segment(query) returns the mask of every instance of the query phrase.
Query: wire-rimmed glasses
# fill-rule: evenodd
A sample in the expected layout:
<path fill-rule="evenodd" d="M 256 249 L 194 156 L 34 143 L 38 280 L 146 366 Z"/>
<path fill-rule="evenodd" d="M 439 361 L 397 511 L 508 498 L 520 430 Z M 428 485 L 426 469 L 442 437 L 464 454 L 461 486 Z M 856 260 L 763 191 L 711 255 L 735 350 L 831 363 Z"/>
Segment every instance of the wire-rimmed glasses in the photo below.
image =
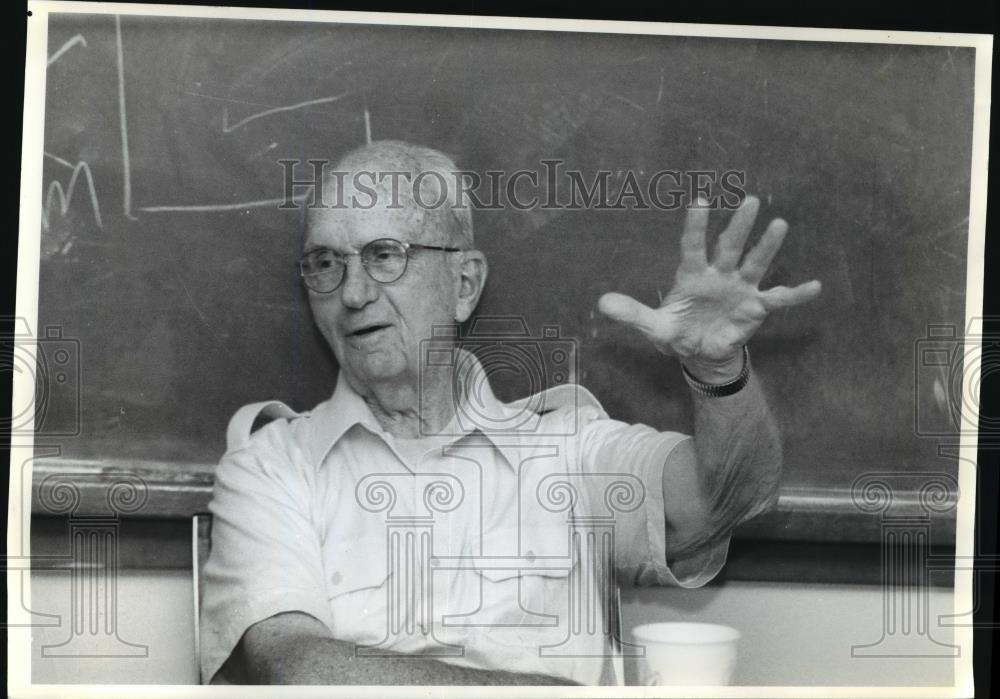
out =
<path fill-rule="evenodd" d="M 447 252 L 461 252 L 462 248 L 436 246 L 402 242 L 391 238 L 381 238 L 369 242 L 358 252 L 344 254 L 328 248 L 317 248 L 306 253 L 299 261 L 300 273 L 306 286 L 313 291 L 324 294 L 333 292 L 342 284 L 346 275 L 347 259 L 352 254 L 359 255 L 363 266 L 369 276 L 375 281 L 385 284 L 395 282 L 405 274 L 407 268 L 411 250 L 433 250 Z"/>

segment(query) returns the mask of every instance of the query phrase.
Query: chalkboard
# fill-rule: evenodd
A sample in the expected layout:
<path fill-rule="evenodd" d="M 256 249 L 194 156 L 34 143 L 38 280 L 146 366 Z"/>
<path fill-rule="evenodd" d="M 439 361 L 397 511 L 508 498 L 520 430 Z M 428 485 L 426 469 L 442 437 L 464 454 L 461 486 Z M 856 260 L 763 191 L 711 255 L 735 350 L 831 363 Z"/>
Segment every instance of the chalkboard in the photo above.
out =
<path fill-rule="evenodd" d="M 302 227 L 298 211 L 276 207 L 283 194 L 283 159 L 335 158 L 371 137 L 401 139 L 440 148 L 470 171 L 537 169 L 542 159 L 557 159 L 591 179 L 598 171 L 650 173 L 659 169 L 745 173 L 745 189 L 763 199 L 755 236 L 771 217 L 785 217 L 792 230 L 764 286 L 821 279 L 826 287 L 818 302 L 771 316 L 751 344 L 752 360 L 783 428 L 787 483 L 848 485 L 862 471 L 941 469 L 934 440 L 923 437 L 917 407 L 928 404 L 943 417 L 948 409 L 914 358 L 929 324 L 963 326 L 969 206 L 974 53 L 968 48 L 173 18 L 55 15 L 50 19 L 45 114 L 44 217 L 38 325 L 78 352 L 78 383 L 54 393 L 39 418 L 40 440 L 75 456 L 211 463 L 223 452 L 226 421 L 243 403 L 276 398 L 305 410 L 332 393 L 337 366 L 312 324 L 295 266 Z M 676 361 L 660 356 L 641 338 L 600 318 L 595 303 L 604 291 L 622 291 L 652 304 L 671 284 L 684 212 L 673 210 L 512 210 L 476 211 L 476 242 L 489 258 L 491 272 L 480 314 L 521 317 L 534 335 L 551 325 L 578 346 L 580 376 L 613 417 L 667 429 L 691 429 L 691 403 Z M 522 388 L 515 382 L 494 387 L 502 398 L 513 399 Z M 718 231 L 729 215 L 719 213 L 711 223 Z"/>

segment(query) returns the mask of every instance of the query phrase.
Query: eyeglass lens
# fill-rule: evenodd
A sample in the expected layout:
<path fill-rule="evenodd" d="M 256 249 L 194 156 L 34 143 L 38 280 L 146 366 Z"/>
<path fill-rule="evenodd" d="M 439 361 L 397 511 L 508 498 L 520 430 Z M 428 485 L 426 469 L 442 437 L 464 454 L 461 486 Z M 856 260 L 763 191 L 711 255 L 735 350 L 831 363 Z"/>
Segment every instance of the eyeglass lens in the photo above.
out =
<path fill-rule="evenodd" d="M 408 260 L 407 250 L 401 242 L 391 239 L 377 239 L 365 245 L 360 254 L 362 265 L 371 278 L 380 283 L 390 283 L 396 281 L 405 273 Z M 308 254 L 301 260 L 301 270 L 305 283 L 310 289 L 322 293 L 328 293 L 336 289 L 343 281 L 347 264 L 347 256 L 328 249 L 321 249 Z"/>

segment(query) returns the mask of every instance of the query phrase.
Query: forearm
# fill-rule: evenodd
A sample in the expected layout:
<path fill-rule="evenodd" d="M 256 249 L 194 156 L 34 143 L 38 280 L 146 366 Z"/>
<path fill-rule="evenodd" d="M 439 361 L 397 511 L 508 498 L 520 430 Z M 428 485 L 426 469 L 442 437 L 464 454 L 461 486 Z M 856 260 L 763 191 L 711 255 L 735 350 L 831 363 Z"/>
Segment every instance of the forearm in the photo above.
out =
<path fill-rule="evenodd" d="M 374 657 L 356 656 L 354 644 L 329 638 L 302 638 L 288 644 L 288 661 L 280 663 L 271 663 L 259 668 L 255 683 L 279 684 L 414 685 L 541 685 L 572 684 L 549 676 L 473 669 L 452 665 L 430 658 L 397 654 Z"/>
<path fill-rule="evenodd" d="M 682 557 L 701 548 L 729 532 L 737 525 L 771 506 L 776 500 L 782 465 L 780 437 L 776 423 L 769 409 L 758 377 L 751 371 L 748 384 L 731 396 L 709 397 L 692 390 L 694 405 L 694 474 L 687 474 L 691 489 L 697 494 L 686 504 L 688 517 L 672 519 L 668 544 L 674 556 Z M 700 380 L 718 384 L 721 371 L 714 375 L 700 367 L 691 372 Z"/>
<path fill-rule="evenodd" d="M 268 625 L 269 620 L 261 623 L 243 649 L 247 679 L 255 684 L 370 685 L 522 685 L 569 685 L 571 681 L 545 675 L 471 669 L 449 664 L 432 658 L 388 652 L 374 657 L 357 655 L 355 644 L 320 635 L 311 620 L 300 619 L 290 615 L 280 615 L 280 622 Z"/>

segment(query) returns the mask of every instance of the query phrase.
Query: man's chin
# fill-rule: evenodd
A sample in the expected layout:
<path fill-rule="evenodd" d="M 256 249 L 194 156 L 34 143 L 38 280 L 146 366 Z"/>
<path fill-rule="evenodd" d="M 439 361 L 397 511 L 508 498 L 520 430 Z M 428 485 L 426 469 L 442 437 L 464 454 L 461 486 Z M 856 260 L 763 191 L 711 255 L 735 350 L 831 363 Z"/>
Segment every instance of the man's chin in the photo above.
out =
<path fill-rule="evenodd" d="M 361 352 L 349 349 L 341 364 L 341 368 L 351 373 L 359 383 L 367 385 L 392 381 L 397 379 L 402 380 L 407 374 L 407 364 L 403 359 L 386 352 L 376 351 Z"/>

